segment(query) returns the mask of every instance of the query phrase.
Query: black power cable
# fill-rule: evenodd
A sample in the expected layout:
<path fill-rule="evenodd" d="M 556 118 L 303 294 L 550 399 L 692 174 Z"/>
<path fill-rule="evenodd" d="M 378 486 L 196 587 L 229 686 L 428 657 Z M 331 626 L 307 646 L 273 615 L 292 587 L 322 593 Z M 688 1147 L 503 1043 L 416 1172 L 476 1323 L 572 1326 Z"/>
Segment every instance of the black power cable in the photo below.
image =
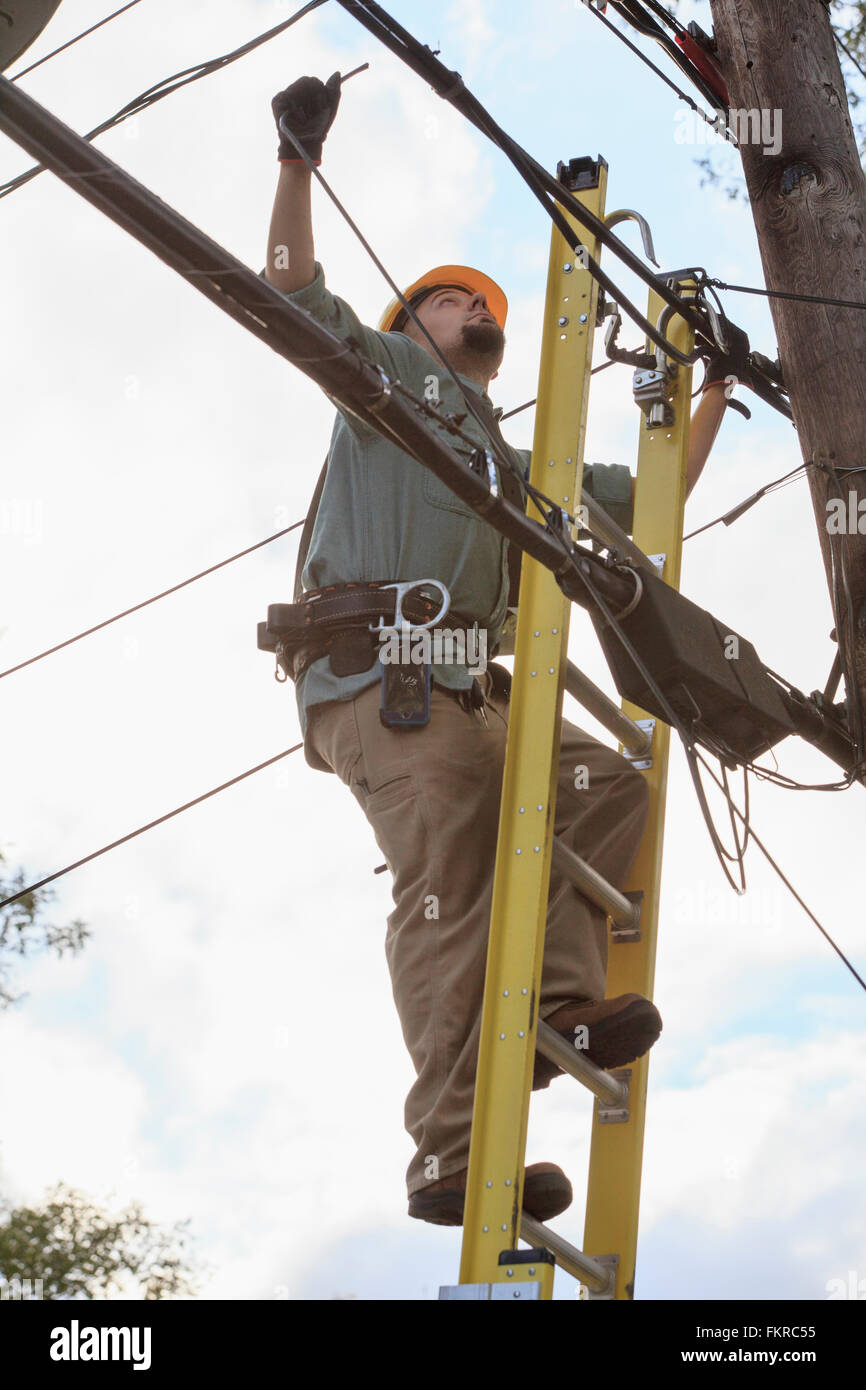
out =
<path fill-rule="evenodd" d="M 722 867 L 729 882 L 740 894 L 720 856 L 738 860 L 743 883 L 743 859 L 749 838 L 753 839 L 761 851 L 792 895 L 836 952 L 861 986 L 866 990 L 866 983 L 795 889 L 751 826 L 748 811 L 748 784 L 746 779 L 745 814 L 736 807 L 728 788 L 726 775 L 720 780 L 698 750 L 696 749 L 629 641 L 618 627 L 607 605 L 585 573 L 579 574 L 610 623 L 617 637 L 637 666 L 665 713 L 665 718 L 681 737 L 701 809 Z M 736 854 L 731 855 L 722 847 L 712 824 L 696 765 L 699 760 L 725 797 L 732 820 L 734 815 L 742 822 L 746 837 L 741 843 L 735 831 Z M 751 767 L 744 767 L 746 778 Z"/>
<path fill-rule="evenodd" d="M 290 141 L 309 170 L 318 180 L 386 281 L 399 302 L 433 348 L 456 386 L 468 410 L 485 434 L 492 454 L 499 462 L 504 471 L 514 476 L 524 496 L 532 498 L 550 527 L 550 519 L 542 503 L 557 511 L 561 511 L 556 502 L 534 486 L 515 465 L 508 454 L 504 453 L 492 426 L 484 417 L 477 404 L 462 383 L 430 333 L 417 314 L 416 309 L 403 294 L 377 255 L 303 146 L 281 116 L 279 124 L 282 134 Z M 398 389 L 418 406 L 445 423 L 445 418 L 423 403 L 400 383 L 394 383 L 391 389 Z M 477 449 L 476 443 L 452 424 L 446 425 Z M 562 219 L 567 232 L 571 231 Z"/>
<path fill-rule="evenodd" d="M 609 607 L 583 568 L 576 564 L 573 569 L 608 622 L 615 635 L 640 673 L 664 713 L 665 720 L 678 734 L 682 742 L 693 783 L 704 819 L 721 867 L 731 886 L 739 893 L 744 891 L 745 884 L 741 855 L 731 856 L 723 847 L 716 831 L 696 766 L 696 752 L 694 738 L 670 704 L 630 641 L 623 633 Z M 741 886 L 735 884 L 724 862 L 724 858 L 738 858 L 740 862 Z M 717 749 L 717 756 L 723 756 L 729 750 Z"/>
<path fill-rule="evenodd" d="M 604 24 L 647 66 L 669 87 L 699 116 L 715 130 L 719 131 L 719 120 L 708 116 L 689 95 L 685 93 L 620 30 L 598 9 L 588 3 L 587 8 Z M 726 139 L 736 147 L 737 142 L 726 125 L 722 133 Z M 703 84 L 699 82 L 700 89 L 705 96 L 712 95 L 704 89 Z"/>
<path fill-rule="evenodd" d="M 468 90 L 459 74 L 448 70 L 427 47 L 417 40 L 373 0 L 338 0 L 341 6 L 428 83 L 509 157 L 536 195 L 547 193 L 610 250 L 666 303 L 712 343 L 712 332 L 692 301 L 685 300 L 661 277 L 654 274 L 627 245 L 573 195 L 562 181 L 551 174 L 499 127 L 487 110 Z M 613 285 L 570 228 L 557 223 L 569 246 L 581 255 L 582 264 L 650 339 L 670 358 L 685 365 L 691 365 L 695 358 L 684 355 Z"/>

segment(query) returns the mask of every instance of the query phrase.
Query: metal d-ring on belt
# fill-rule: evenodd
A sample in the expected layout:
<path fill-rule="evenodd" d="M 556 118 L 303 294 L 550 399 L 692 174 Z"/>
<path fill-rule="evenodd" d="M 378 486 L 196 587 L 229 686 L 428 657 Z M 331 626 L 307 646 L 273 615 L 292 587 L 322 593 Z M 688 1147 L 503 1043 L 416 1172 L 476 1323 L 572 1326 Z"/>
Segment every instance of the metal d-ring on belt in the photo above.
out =
<path fill-rule="evenodd" d="M 297 680 L 317 660 L 329 655 L 331 671 L 339 677 L 369 670 L 378 655 L 383 630 L 416 631 L 431 628 L 447 615 L 450 630 L 477 631 L 478 621 L 449 611 L 450 595 L 446 586 L 434 578 L 415 581 L 376 581 L 335 584 L 309 591 L 297 604 L 269 604 L 267 622 L 258 624 L 258 648 L 276 653 L 276 678 Z M 435 599 L 414 591 L 425 588 L 439 590 Z"/>

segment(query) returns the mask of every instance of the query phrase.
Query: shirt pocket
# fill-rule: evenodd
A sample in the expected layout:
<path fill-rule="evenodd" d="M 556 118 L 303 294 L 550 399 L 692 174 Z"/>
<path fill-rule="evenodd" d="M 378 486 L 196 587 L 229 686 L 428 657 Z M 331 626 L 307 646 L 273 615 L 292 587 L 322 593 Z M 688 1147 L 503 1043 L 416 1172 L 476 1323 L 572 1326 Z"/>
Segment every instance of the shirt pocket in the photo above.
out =
<path fill-rule="evenodd" d="M 445 483 L 429 470 L 425 470 L 424 487 L 424 497 L 426 502 L 439 509 L 451 512 L 471 520 L 477 521 L 481 519 L 471 507 L 456 495 Z"/>

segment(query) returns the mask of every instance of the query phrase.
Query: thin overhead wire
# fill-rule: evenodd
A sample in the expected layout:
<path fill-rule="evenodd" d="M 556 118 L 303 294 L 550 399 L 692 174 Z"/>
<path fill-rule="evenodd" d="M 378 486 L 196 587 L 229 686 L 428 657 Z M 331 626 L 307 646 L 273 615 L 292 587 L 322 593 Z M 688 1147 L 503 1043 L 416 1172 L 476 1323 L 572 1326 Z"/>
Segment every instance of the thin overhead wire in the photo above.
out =
<path fill-rule="evenodd" d="M 128 0 L 128 3 L 124 5 L 41 58 L 31 64 L 9 78 L 11 82 L 16 82 L 22 77 L 31 72 L 61 52 L 67 49 L 119 16 L 121 14 L 138 4 L 141 0 Z"/>
<path fill-rule="evenodd" d="M 748 510 L 765 496 L 794 481 L 798 474 L 805 476 L 805 470 L 813 464 L 809 461 L 798 466 L 778 479 L 764 486 L 721 516 L 683 537 L 683 542 L 703 533 L 715 526 L 722 523 L 729 526 Z"/>
<path fill-rule="evenodd" d="M 728 801 L 732 809 L 748 830 L 749 834 L 786 887 L 814 924 L 839 956 L 861 987 L 866 991 L 866 980 L 861 976 L 793 886 L 745 817 L 731 800 Z M 699 752 L 697 756 L 721 790 L 727 791 Z"/>
<path fill-rule="evenodd" d="M 0 673 L 0 679 L 21 670 L 50 655 L 57 652 L 131 614 L 138 611 L 163 598 L 178 591 L 204 577 L 278 539 L 305 523 L 303 517 L 301 520 L 174 585 L 140 602 L 9 668 Z"/>
<path fill-rule="evenodd" d="M 0 901 L 0 910 L 55 881 L 77 868 L 89 862 L 212 797 L 302 748 L 302 742 L 264 761 L 165 814 L 53 873 L 35 882 Z"/>
<path fill-rule="evenodd" d="M 745 293 L 765 297 L 812 303 L 827 306 L 846 308 L 866 309 L 866 302 L 855 301 L 783 291 L 729 284 L 718 279 L 709 279 L 706 283 L 712 287 L 728 291 Z"/>
<path fill-rule="evenodd" d="M 183 70 L 163 79 L 135 97 L 111 117 L 81 137 L 89 141 L 149 107 L 180 88 L 222 69 L 279 35 L 315 9 L 325 4 L 328 0 L 311 0 L 280 24 L 248 41 L 233 51 Z M 5 197 L 34 178 L 44 170 L 44 165 L 35 165 L 30 169 L 0 185 L 0 198 Z"/>
<path fill-rule="evenodd" d="M 589 3 L 586 8 L 604 24 L 647 66 L 669 87 L 699 116 L 725 138 L 730 143 L 737 147 L 738 143 L 726 125 L 721 129 L 718 115 L 712 118 L 686 93 L 669 77 L 603 13 Z"/>

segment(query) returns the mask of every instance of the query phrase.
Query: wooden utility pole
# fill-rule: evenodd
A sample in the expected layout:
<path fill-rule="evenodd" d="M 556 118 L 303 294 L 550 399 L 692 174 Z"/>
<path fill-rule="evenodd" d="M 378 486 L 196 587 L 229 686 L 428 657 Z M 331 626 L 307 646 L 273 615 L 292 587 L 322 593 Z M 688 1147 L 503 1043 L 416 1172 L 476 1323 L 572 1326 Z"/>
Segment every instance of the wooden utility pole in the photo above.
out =
<path fill-rule="evenodd" d="M 823 0 L 710 0 L 718 52 L 741 133 L 741 155 L 768 289 L 866 303 L 866 180 L 860 162 L 828 10 Z M 851 601 L 840 600 L 838 641 L 847 652 L 847 610 L 852 611 L 853 653 L 862 705 L 866 711 L 866 472 L 846 475 L 844 469 L 866 466 L 866 311 L 770 298 L 781 363 L 804 461 L 829 462 L 838 470 L 848 518 L 848 533 L 832 536 L 828 530 L 828 474 L 817 468 L 807 470 L 828 582 L 833 591 L 833 547 L 839 588 L 840 554 L 845 554 Z M 759 121 L 754 117 L 745 139 L 745 111 L 762 113 L 764 135 L 779 129 L 781 141 L 757 138 Z M 850 533 L 851 521 L 857 519 L 860 529 Z"/>

